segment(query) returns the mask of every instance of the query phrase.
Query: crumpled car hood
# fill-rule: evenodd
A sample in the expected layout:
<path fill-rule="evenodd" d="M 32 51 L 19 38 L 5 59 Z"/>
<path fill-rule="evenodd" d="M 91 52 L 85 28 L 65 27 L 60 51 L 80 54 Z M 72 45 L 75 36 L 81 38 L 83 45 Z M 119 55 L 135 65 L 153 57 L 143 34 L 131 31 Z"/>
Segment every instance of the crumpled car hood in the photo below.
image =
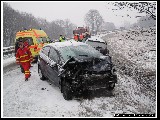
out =
<path fill-rule="evenodd" d="M 102 71 L 107 71 L 111 70 L 112 66 L 112 64 L 110 56 L 102 56 L 99 58 L 87 58 L 87 57 L 84 59 L 78 59 L 74 57 L 71 58 L 63 64 L 62 68 L 64 69 L 68 68 L 68 67 L 73 69 L 75 67 L 79 67 L 79 69 L 82 69 L 88 71 L 93 71 L 98 73 Z"/>
<path fill-rule="evenodd" d="M 103 60 L 101 61 L 96 64 L 95 64 L 88 69 L 86 70 L 90 71 L 94 71 L 98 72 L 98 73 L 102 71 L 106 71 L 111 70 L 111 66 L 112 68 L 111 63 L 107 62 L 109 61 Z"/>

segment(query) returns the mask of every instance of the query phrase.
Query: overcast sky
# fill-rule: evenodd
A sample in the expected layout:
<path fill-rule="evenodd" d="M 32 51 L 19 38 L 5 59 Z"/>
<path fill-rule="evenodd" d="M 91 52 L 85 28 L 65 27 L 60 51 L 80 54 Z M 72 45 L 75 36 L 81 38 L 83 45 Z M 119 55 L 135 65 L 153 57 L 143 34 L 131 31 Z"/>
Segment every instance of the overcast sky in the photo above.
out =
<path fill-rule="evenodd" d="M 127 11 L 127 9 L 123 10 L 123 11 L 121 10 L 113 12 L 111 9 L 113 8 L 112 6 L 107 4 L 107 2 L 103 1 L 100 2 L 96 1 L 89 2 L 81 1 L 75 2 L 77 1 L 71 2 L 73 1 L 66 1 L 46 2 L 42 1 L 44 2 L 29 2 L 31 1 L 25 2 L 19 1 L 15 2 L 11 1 L 13 2 L 6 2 L 10 4 L 12 8 L 21 12 L 24 12 L 31 13 L 33 16 L 42 18 L 46 18 L 46 20 L 50 22 L 54 20 L 60 19 L 64 20 L 66 19 L 70 19 L 71 22 L 79 26 L 81 26 L 85 25 L 84 21 L 84 17 L 87 12 L 91 9 L 95 9 L 99 11 L 100 14 L 103 18 L 105 22 L 113 22 L 116 26 L 120 27 L 119 26 L 124 24 L 124 21 L 129 21 L 127 22 L 133 23 L 137 21 L 137 18 L 134 17 L 138 14 L 137 11 L 133 10 L 134 11 Z M 129 15 L 127 18 L 127 14 Z M 131 19 L 130 17 L 131 15 Z"/>

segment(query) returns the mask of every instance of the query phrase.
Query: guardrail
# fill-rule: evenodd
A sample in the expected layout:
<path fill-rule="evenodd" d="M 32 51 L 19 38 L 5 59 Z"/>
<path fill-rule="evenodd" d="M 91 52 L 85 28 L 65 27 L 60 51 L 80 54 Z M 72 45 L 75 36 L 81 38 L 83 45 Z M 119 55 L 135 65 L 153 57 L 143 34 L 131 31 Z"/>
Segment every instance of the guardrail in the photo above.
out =
<path fill-rule="evenodd" d="M 3 50 L 3 56 L 5 56 L 11 54 L 15 52 L 15 47 L 13 46 L 9 46 L 11 47 L 4 47 Z"/>

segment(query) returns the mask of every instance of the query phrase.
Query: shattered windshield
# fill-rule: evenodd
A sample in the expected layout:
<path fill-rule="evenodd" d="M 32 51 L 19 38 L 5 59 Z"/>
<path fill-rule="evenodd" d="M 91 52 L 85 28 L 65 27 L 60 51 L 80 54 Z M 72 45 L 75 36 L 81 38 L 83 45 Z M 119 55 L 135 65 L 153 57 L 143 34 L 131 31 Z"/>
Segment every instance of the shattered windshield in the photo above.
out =
<path fill-rule="evenodd" d="M 96 50 L 92 47 L 87 45 L 81 45 L 79 46 L 69 46 L 61 47 L 59 50 L 64 60 L 66 61 L 72 57 L 75 57 L 81 59 L 88 57 L 100 58 L 100 56 L 103 56 L 100 52 Z"/>

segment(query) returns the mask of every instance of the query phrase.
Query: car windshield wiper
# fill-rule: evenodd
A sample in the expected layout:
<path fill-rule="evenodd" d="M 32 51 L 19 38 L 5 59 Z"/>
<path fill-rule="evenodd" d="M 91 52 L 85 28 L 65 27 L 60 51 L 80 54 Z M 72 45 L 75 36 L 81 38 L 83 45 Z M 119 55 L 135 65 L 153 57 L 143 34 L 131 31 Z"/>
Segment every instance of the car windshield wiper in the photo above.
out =
<path fill-rule="evenodd" d="M 88 57 L 88 55 L 80 55 L 78 56 L 83 56 Z"/>
<path fill-rule="evenodd" d="M 103 48 L 101 46 L 97 46 L 99 47 L 95 47 L 98 48 Z"/>

